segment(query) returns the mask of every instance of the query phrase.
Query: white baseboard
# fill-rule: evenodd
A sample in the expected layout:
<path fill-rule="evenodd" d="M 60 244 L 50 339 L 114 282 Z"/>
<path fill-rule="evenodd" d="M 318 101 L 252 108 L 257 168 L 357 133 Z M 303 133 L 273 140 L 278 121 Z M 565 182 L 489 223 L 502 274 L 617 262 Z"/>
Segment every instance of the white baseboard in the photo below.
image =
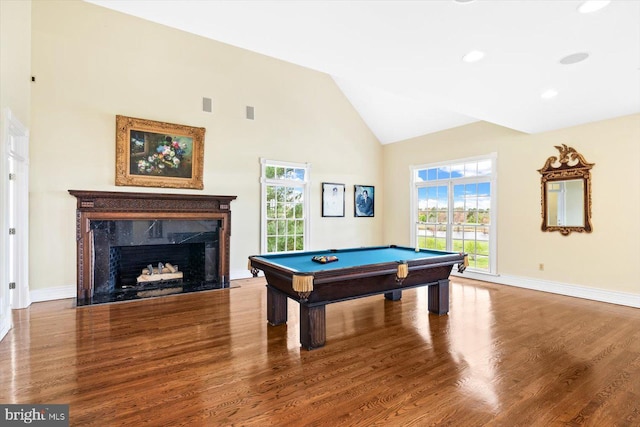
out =
<path fill-rule="evenodd" d="M 10 313 L 6 316 L 5 315 L 5 320 L 2 322 L 0 322 L 0 341 L 5 336 L 12 327 L 12 317 Z"/>
<path fill-rule="evenodd" d="M 248 269 L 241 269 L 239 270 L 234 270 L 230 272 L 230 278 L 231 280 L 252 278 L 253 277 L 251 273 Z M 258 274 L 263 275 L 261 270 Z"/>
<path fill-rule="evenodd" d="M 64 286 L 41 289 L 31 290 L 30 293 L 31 303 L 40 302 L 61 299 L 76 298 L 76 285 L 70 285 L 68 286 Z"/>
<path fill-rule="evenodd" d="M 614 304 L 632 307 L 640 309 L 640 294 L 606 290 L 582 286 L 509 275 L 492 275 L 471 272 L 467 270 L 463 275 L 453 271 L 452 275 L 456 276 L 534 290 Z M 75 285 L 48 288 L 30 291 L 31 302 L 38 302 L 70 298 L 76 298 L 76 289 Z M 253 277 L 248 270 L 241 269 L 232 271 L 230 275 L 231 280 L 238 279 L 244 279 Z"/>
<path fill-rule="evenodd" d="M 77 298 L 76 285 L 70 285 L 68 286 L 64 286 L 41 289 L 31 290 L 29 294 L 31 299 L 31 303 L 62 299 L 73 298 Z M 250 270 L 235 270 L 230 273 L 231 280 L 249 278 L 253 277 L 249 271 Z"/>
<path fill-rule="evenodd" d="M 632 307 L 636 308 L 640 308 L 640 294 L 606 290 L 602 289 L 542 280 L 517 276 L 503 275 L 492 275 L 467 271 L 462 274 L 453 271 L 451 275 L 506 285 L 568 296 Z"/>

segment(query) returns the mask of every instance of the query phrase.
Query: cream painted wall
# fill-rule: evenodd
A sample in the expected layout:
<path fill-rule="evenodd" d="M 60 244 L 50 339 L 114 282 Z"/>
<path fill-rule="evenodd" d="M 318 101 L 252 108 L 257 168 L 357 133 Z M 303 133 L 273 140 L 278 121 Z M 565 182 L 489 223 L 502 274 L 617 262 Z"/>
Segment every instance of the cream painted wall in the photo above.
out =
<path fill-rule="evenodd" d="M 482 122 L 381 147 L 329 76 L 78 1 L 46 1 L 32 3 L 32 72 L 39 79 L 32 87 L 31 120 L 31 290 L 75 285 L 75 199 L 67 193 L 68 188 L 114 191 L 182 192 L 239 195 L 232 205 L 231 276 L 244 274 L 247 256 L 259 252 L 259 157 L 312 164 L 312 249 L 409 242 L 409 166 L 498 152 L 498 274 L 638 294 L 640 283 L 633 269 L 640 261 L 635 242 L 640 234 L 640 222 L 633 221 L 640 208 L 640 115 L 634 115 L 536 135 L 528 135 Z M 114 186 L 114 116 L 118 114 L 206 127 L 205 188 L 203 192 Z M 561 142 L 573 146 L 596 165 L 593 170 L 593 234 L 541 233 L 539 169 Z M 347 184 L 346 218 L 321 218 L 321 185 L 323 181 Z M 353 218 L 353 184 L 376 185 L 376 218 Z M 202 96 L 213 98 L 213 113 L 201 112 Z M 245 105 L 256 107 L 256 121 L 244 120 Z M 540 263 L 545 263 L 545 271 L 537 270 Z"/>
<path fill-rule="evenodd" d="M 12 0 L 6 1 L 0 0 L 0 189 L 0 224 L 2 231 L 0 235 L 0 286 L 6 287 L 11 279 L 9 273 L 10 267 L 8 249 L 10 244 L 9 237 L 7 233 L 8 227 L 12 225 L 17 227 L 18 239 L 15 243 L 19 245 L 22 240 L 19 236 L 26 237 L 18 224 L 10 224 L 7 214 L 10 202 L 8 194 L 5 190 L 9 187 L 6 150 L 8 146 L 5 133 L 7 112 L 11 111 L 11 123 L 18 121 L 26 128 L 30 125 L 31 54 L 31 0 L 17 1 Z M 13 279 L 16 279 L 17 288 L 9 298 L 13 307 L 22 307 L 29 302 L 24 288 L 26 277 L 22 275 L 20 266 L 25 263 L 18 263 Z M 29 166 L 21 161 L 17 171 L 23 171 Z M 25 182 L 19 172 L 16 183 Z M 0 324 L 1 329 L 7 324 Z M 7 319 L 1 318 L 0 323 Z M 23 146 L 20 152 L 27 148 Z M 0 313 L 5 308 L 1 306 Z"/>
<path fill-rule="evenodd" d="M 38 81 L 32 88 L 31 167 L 31 290 L 76 284 L 75 198 L 66 193 L 68 189 L 238 195 L 232 206 L 231 272 L 233 278 L 246 273 L 247 256 L 259 253 L 260 217 L 260 158 L 311 163 L 312 190 L 311 195 L 311 249 L 382 244 L 382 147 L 328 75 L 185 33 L 79 1 L 33 2 L 32 27 L 32 67 Z M 206 128 L 204 190 L 170 190 L 114 186 L 115 138 L 115 118 L 117 114 Z M 323 181 L 346 183 L 347 190 L 346 218 L 321 218 L 321 185 Z M 376 185 L 377 213 L 376 218 L 353 218 L 353 188 L 354 184 Z M 213 113 L 202 112 L 202 97 L 213 98 Z M 246 105 L 255 106 L 255 121 L 244 119 Z"/>
<path fill-rule="evenodd" d="M 27 128 L 30 124 L 30 95 L 31 57 L 30 53 L 31 37 L 31 0 L 1 0 L 0 5 L 0 112 L 4 112 L 5 108 L 10 108 L 14 116 Z"/>
<path fill-rule="evenodd" d="M 408 244 L 410 240 L 409 211 L 397 208 L 410 205 L 410 166 L 487 154 L 496 151 L 498 167 L 498 212 L 497 247 L 498 273 L 516 277 L 640 295 L 640 278 L 636 267 L 640 265 L 640 252 L 638 245 L 640 234 L 640 223 L 637 219 L 640 206 L 640 115 L 636 114 L 541 134 L 528 135 L 483 122 L 479 122 L 458 128 L 384 146 L 385 169 L 384 186 L 387 190 L 384 211 L 384 240 Z M 543 166 L 547 158 L 559 154 L 554 147 L 563 143 L 573 147 L 596 166 L 592 169 L 593 220 L 594 232 L 589 234 L 572 233 L 568 236 L 540 231 L 541 220 L 540 203 L 540 174 L 536 171 Z M 544 272 L 537 269 L 540 263 L 544 263 Z"/>

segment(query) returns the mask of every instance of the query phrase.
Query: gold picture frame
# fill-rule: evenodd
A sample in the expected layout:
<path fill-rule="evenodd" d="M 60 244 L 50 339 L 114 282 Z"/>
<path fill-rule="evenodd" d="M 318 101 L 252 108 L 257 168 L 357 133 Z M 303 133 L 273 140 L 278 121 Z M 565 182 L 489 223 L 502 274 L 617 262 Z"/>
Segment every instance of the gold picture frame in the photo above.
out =
<path fill-rule="evenodd" d="M 205 128 L 168 123 L 116 115 L 116 171 L 115 182 L 117 186 L 131 186 L 173 188 L 203 189 L 203 176 L 204 142 Z"/>
<path fill-rule="evenodd" d="M 587 162 L 583 155 L 565 144 L 555 147 L 559 152 L 559 156 L 552 156 L 547 159 L 543 168 L 538 170 L 541 175 L 541 208 L 542 221 L 541 230 L 547 232 L 557 231 L 567 237 L 571 232 L 592 233 L 592 212 L 591 187 L 591 170 L 595 164 Z"/>

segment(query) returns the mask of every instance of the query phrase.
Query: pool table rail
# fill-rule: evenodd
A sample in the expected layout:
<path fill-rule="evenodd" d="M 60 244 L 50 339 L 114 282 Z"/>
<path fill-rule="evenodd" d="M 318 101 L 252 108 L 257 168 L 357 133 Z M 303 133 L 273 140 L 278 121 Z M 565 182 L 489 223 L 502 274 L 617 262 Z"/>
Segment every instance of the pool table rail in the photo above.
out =
<path fill-rule="evenodd" d="M 269 285 L 274 287 L 296 301 L 311 305 L 321 303 L 330 303 L 385 293 L 390 290 L 400 290 L 423 286 L 437 283 L 440 277 L 448 277 L 454 265 L 450 262 L 439 262 L 427 264 L 416 264 L 408 261 L 408 276 L 399 283 L 396 279 L 398 270 L 395 266 L 382 268 L 377 264 L 351 268 L 347 270 L 324 270 L 320 272 L 300 272 L 292 273 L 277 265 L 268 266 L 263 262 L 256 260 L 252 260 L 252 266 L 263 271 Z M 312 292 L 306 297 L 301 297 L 292 284 L 295 275 L 312 275 L 314 287 Z M 332 283 L 336 286 L 320 286 Z"/>
<path fill-rule="evenodd" d="M 327 304 L 382 294 L 388 300 L 396 301 L 401 299 L 402 290 L 424 286 L 428 286 L 428 311 L 440 315 L 448 314 L 449 308 L 449 276 L 454 265 L 458 263 L 458 268 L 464 270 L 467 255 L 462 253 L 443 252 L 437 256 L 351 266 L 337 267 L 313 271 L 300 271 L 281 265 L 284 257 L 278 256 L 272 257 L 280 262 L 270 262 L 267 256 L 249 256 L 249 266 L 253 273 L 262 270 L 267 281 L 267 319 L 270 325 L 279 325 L 287 322 L 287 299 L 291 298 L 300 304 L 300 340 L 303 347 L 309 350 L 323 346 L 325 342 L 325 308 Z M 299 279 L 304 279 L 305 292 L 301 292 Z M 402 263 L 407 267 L 399 268 Z"/>

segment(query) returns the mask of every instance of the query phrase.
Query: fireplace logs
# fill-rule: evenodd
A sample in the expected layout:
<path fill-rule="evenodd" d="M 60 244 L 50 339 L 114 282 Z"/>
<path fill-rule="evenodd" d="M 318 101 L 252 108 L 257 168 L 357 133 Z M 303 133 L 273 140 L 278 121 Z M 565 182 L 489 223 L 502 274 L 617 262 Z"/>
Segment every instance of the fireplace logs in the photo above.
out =
<path fill-rule="evenodd" d="M 177 265 L 175 266 L 169 263 L 164 264 L 160 261 L 157 268 L 153 268 L 150 263 L 146 268 L 142 269 L 142 274 L 137 277 L 137 283 L 146 283 L 162 281 L 176 280 L 183 279 L 183 272 L 178 271 Z"/>

